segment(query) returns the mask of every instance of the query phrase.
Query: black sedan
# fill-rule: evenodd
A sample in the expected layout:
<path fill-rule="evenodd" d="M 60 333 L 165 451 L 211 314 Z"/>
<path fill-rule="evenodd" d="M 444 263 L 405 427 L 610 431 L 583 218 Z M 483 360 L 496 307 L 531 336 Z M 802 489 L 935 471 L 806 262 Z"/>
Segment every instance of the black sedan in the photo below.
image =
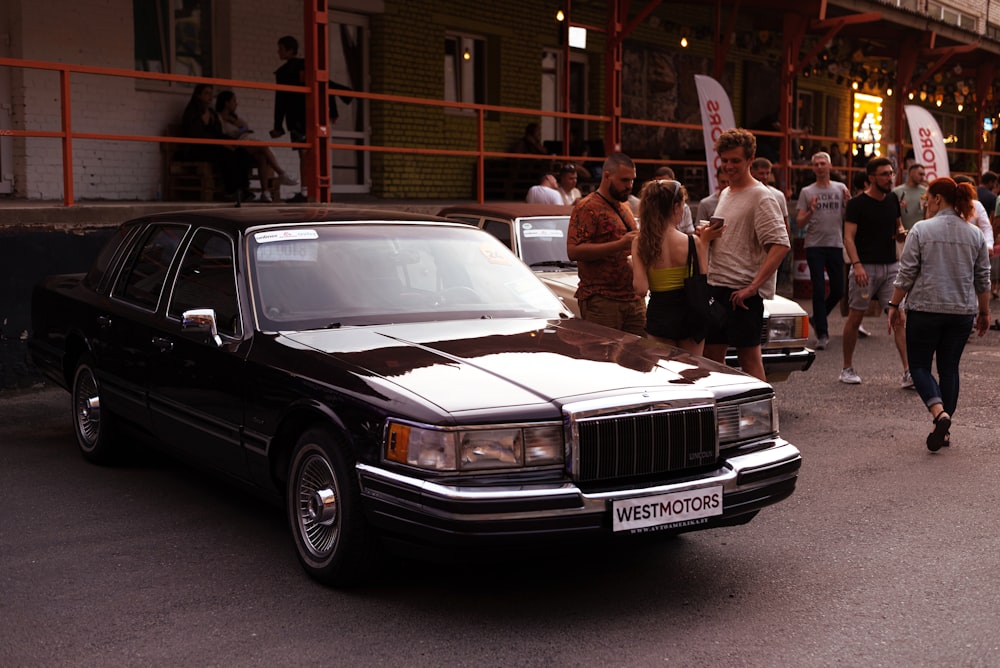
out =
<path fill-rule="evenodd" d="M 295 207 L 174 212 L 124 222 L 87 274 L 52 276 L 35 287 L 30 345 L 32 359 L 47 376 L 69 390 L 78 445 L 84 457 L 96 463 L 112 463 L 136 429 L 170 452 L 283 502 L 298 558 L 308 573 L 325 584 L 350 585 L 364 575 L 383 537 L 447 546 L 520 543 L 553 538 L 686 531 L 747 522 L 762 508 L 792 494 L 801 460 L 798 450 L 779 436 L 773 388 L 738 371 L 574 318 L 526 266 L 492 236 L 466 225 L 390 212 Z"/>

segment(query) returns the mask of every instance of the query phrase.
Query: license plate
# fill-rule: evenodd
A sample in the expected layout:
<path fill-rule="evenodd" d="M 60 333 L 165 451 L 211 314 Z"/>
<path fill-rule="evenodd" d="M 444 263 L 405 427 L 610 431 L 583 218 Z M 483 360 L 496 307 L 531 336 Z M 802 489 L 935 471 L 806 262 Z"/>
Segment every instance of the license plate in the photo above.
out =
<path fill-rule="evenodd" d="M 614 532 L 646 529 L 651 527 L 668 528 L 675 525 L 695 524 L 704 519 L 723 514 L 723 486 L 713 487 L 613 501 L 612 506 Z"/>

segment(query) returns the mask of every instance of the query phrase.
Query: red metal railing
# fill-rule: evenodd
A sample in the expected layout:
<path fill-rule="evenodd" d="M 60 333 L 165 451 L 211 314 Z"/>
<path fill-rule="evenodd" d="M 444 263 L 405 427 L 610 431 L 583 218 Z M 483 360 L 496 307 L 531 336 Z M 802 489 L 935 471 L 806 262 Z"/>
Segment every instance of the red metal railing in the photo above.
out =
<path fill-rule="evenodd" d="M 73 175 L 73 140 L 95 140 L 265 146 L 295 148 L 316 148 L 321 128 L 313 128 L 308 142 L 216 140 L 155 135 L 77 132 L 72 129 L 71 76 L 81 74 L 195 84 L 204 83 L 234 88 L 311 93 L 307 86 L 290 86 L 253 81 L 165 74 L 133 70 L 7 58 L 0 58 L 0 66 L 53 71 L 59 73 L 60 87 L 61 130 L 57 131 L 18 129 L 0 130 L 3 135 L 21 137 L 58 138 L 62 143 L 64 206 L 74 206 Z M 421 147 L 327 143 L 327 150 L 358 151 L 382 153 L 472 157 L 477 161 L 477 198 L 480 203 L 485 199 L 484 185 L 485 159 L 490 158 L 517 158 L 541 160 L 582 161 L 595 158 L 566 152 L 560 155 L 546 156 L 487 150 L 484 123 L 486 113 L 498 113 L 611 123 L 614 119 L 608 115 L 581 114 L 515 107 L 455 102 L 415 97 L 345 90 L 337 90 L 335 95 L 395 104 L 408 104 L 473 111 L 477 116 L 475 148 L 465 149 L 441 149 Z M 758 135 L 776 136 L 783 142 L 812 140 L 831 141 L 856 146 L 855 139 L 765 131 L 754 131 Z M 702 130 L 701 125 L 626 118 L 616 119 L 623 125 L 643 125 L 678 130 Z M 775 171 L 787 194 L 792 195 L 796 171 L 810 169 L 806 163 L 775 166 Z M 995 151 L 949 148 L 949 152 L 975 154 L 980 165 L 984 156 L 1000 156 L 1000 152 Z M 705 160 L 679 160 L 671 158 L 670 163 L 679 166 L 706 166 Z M 663 164 L 662 158 L 635 159 L 638 164 Z M 849 175 L 860 169 L 848 165 L 840 168 Z M 309 192 L 317 192 L 316 183 L 309 183 Z M 324 175 L 317 175 L 311 177 L 317 184 Z"/>

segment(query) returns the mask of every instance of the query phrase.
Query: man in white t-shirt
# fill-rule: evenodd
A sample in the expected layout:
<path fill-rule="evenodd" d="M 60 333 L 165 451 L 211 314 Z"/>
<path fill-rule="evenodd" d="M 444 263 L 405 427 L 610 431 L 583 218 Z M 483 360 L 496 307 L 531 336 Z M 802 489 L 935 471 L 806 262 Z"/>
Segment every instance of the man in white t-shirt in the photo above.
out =
<path fill-rule="evenodd" d="M 577 188 L 578 176 L 575 165 L 571 163 L 567 163 L 560 168 L 557 179 L 558 184 L 557 188 L 561 198 L 561 204 L 568 205 L 574 205 L 581 197 L 581 191 Z"/>
<path fill-rule="evenodd" d="M 817 339 L 816 349 L 823 350 L 829 343 L 828 316 L 843 296 L 844 271 L 843 252 L 843 223 L 846 204 L 850 198 L 850 192 L 844 183 L 831 181 L 831 160 L 827 152 L 818 152 L 810 158 L 816 181 L 802 189 L 797 202 L 796 226 L 806 228 L 805 245 L 806 257 L 812 284 L 812 300 L 813 314 L 811 320 Z M 827 296 L 824 272 L 829 278 L 829 293 Z"/>
<path fill-rule="evenodd" d="M 539 184 L 532 186 L 529 190 L 526 197 L 526 202 L 530 203 L 563 205 L 563 200 L 560 194 L 556 180 L 552 174 L 547 173 L 542 176 Z"/>
<path fill-rule="evenodd" d="M 773 298 L 775 293 L 776 271 L 790 249 L 787 227 L 787 218 L 783 218 L 778 203 L 767 188 L 750 174 L 750 164 L 756 152 L 756 138 L 749 131 L 739 128 L 723 132 L 716 141 L 715 149 L 730 183 L 720 196 L 715 215 L 725 219 L 723 236 L 713 242 L 707 276 L 716 303 L 724 305 L 726 309 L 724 322 L 709 322 L 704 357 L 724 363 L 727 346 L 735 346 L 741 370 L 761 379 L 765 378 L 760 343 L 760 334 L 763 324 L 763 300 Z"/>

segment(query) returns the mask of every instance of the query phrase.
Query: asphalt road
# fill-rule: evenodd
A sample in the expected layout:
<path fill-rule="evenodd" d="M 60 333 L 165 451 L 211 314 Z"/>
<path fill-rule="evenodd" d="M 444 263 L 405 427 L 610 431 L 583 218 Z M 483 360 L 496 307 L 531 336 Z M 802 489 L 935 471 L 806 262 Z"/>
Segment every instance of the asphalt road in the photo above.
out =
<path fill-rule="evenodd" d="M 923 445 L 930 420 L 914 393 L 897 387 L 901 369 L 889 337 L 882 332 L 859 342 L 855 365 L 865 382 L 857 387 L 839 384 L 840 336 L 809 371 L 778 385 L 782 433 L 803 451 L 804 463 L 797 493 L 743 527 L 706 531 L 671 540 L 587 550 L 525 553 L 509 559 L 444 563 L 393 557 L 384 561 L 377 584 L 347 593 L 318 586 L 299 570 L 280 511 L 158 455 L 142 454 L 122 468 L 89 466 L 77 453 L 68 417 L 68 394 L 52 389 L 0 394 L 4 418 L 0 428 L 0 666 L 1000 666 L 1000 487 L 996 483 L 1000 466 L 1000 332 L 972 343 L 964 356 L 962 397 L 952 430 L 954 446 L 933 455 Z"/>

